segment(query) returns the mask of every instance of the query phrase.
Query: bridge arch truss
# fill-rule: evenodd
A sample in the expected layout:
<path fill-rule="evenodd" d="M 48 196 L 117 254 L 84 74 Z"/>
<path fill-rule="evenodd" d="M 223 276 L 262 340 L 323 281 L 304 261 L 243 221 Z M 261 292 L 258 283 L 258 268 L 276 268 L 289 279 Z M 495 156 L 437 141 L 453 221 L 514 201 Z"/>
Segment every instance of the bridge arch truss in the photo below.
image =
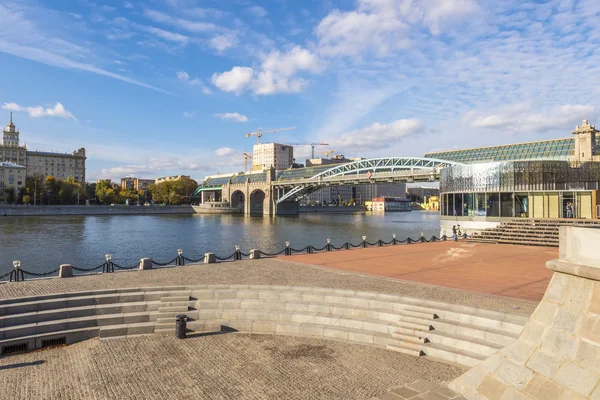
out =
<path fill-rule="evenodd" d="M 357 184 L 375 183 L 370 180 L 377 174 L 393 181 L 409 181 L 417 177 L 430 177 L 434 180 L 438 178 L 441 169 L 452 166 L 465 165 L 462 163 L 436 159 L 416 157 L 385 157 L 383 158 L 374 158 L 361 160 L 335 166 L 310 178 L 296 181 L 278 182 L 276 184 L 293 185 L 292 189 L 277 199 L 278 203 L 285 201 L 297 200 L 313 191 L 330 184 L 342 184 L 350 180 Z"/>

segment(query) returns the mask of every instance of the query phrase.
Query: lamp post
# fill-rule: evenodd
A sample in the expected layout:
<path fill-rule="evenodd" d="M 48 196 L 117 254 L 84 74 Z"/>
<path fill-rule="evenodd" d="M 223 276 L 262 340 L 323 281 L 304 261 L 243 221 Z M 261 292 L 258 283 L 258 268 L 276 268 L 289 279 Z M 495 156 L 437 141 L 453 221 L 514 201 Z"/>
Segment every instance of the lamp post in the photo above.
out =
<path fill-rule="evenodd" d="M 184 264 L 184 260 L 182 254 L 183 256 L 183 249 L 178 249 L 177 252 L 178 255 L 176 265 L 183 266 Z"/>
<path fill-rule="evenodd" d="M 13 263 L 13 271 L 11 271 L 9 280 L 11 283 L 14 279 L 15 282 L 24 281 L 24 274 L 22 270 L 20 270 L 21 262 L 20 260 L 14 260 Z"/>
<path fill-rule="evenodd" d="M 103 272 L 110 273 L 112 268 L 112 264 L 111 260 L 112 258 L 111 254 L 106 254 L 105 257 L 106 262 L 103 268 Z"/>

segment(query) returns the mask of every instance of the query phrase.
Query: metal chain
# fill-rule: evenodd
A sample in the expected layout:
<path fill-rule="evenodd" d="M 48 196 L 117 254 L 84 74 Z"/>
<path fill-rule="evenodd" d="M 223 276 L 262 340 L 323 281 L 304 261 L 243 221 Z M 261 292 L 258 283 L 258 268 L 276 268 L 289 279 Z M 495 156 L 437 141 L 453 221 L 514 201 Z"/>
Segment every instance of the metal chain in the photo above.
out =
<path fill-rule="evenodd" d="M 221 261 L 225 261 L 230 259 L 234 257 L 235 253 L 231 254 L 230 256 L 226 257 L 220 257 L 216 255 L 215 256 L 216 259 Z"/>
<path fill-rule="evenodd" d="M 365 243 L 370 246 L 374 246 L 378 244 L 377 242 L 373 243 L 367 242 Z"/>
<path fill-rule="evenodd" d="M 164 263 L 162 263 L 152 260 L 153 265 L 162 266 L 167 266 L 173 264 L 177 259 L 177 257 L 172 260 L 168 262 Z"/>
<path fill-rule="evenodd" d="M 358 248 L 362 246 L 362 243 L 358 245 L 355 245 L 349 242 L 348 241 L 349 246 L 354 248 Z"/>
<path fill-rule="evenodd" d="M 260 250 L 259 250 L 262 256 L 263 255 L 271 257 L 280 255 L 284 253 L 285 251 L 285 247 L 284 249 L 278 252 L 274 253 L 270 253 L 264 252 Z"/>
<path fill-rule="evenodd" d="M 111 262 L 112 266 L 113 266 L 118 269 L 125 270 L 131 270 L 137 268 L 139 268 L 139 263 L 137 263 L 133 265 L 128 267 L 124 267 L 117 264 L 113 262 Z"/>
<path fill-rule="evenodd" d="M 72 267 L 73 270 L 84 272 L 88 272 L 92 271 L 97 270 L 105 266 L 106 264 L 107 263 L 103 263 L 96 267 L 87 269 L 85 268 Z"/>
<path fill-rule="evenodd" d="M 323 246 L 325 247 L 320 248 L 316 248 L 313 246 L 309 246 L 312 247 L 313 250 L 319 252 L 325 250 L 327 247 L 327 245 Z"/>
<path fill-rule="evenodd" d="M 5 278 L 10 275 L 12 271 L 7 272 L 6 274 L 2 275 L 0 275 L 0 280 L 4 279 Z"/>
<path fill-rule="evenodd" d="M 299 253 L 307 251 L 307 250 L 309 246 L 304 247 L 306 248 L 300 249 L 296 249 L 289 247 L 289 249 L 293 252 Z"/>
<path fill-rule="evenodd" d="M 181 257 L 186 261 L 194 263 L 204 261 L 204 256 L 198 259 L 194 259 L 188 258 L 184 256 Z"/>
<path fill-rule="evenodd" d="M 21 271 L 25 274 L 33 276 L 42 277 L 48 276 L 57 273 L 60 269 L 61 268 L 57 268 L 57 269 L 50 271 L 42 273 L 28 272 L 30 271 L 22 270 L 21 268 Z"/>
<path fill-rule="evenodd" d="M 340 250 L 344 249 L 345 245 L 346 244 L 344 244 L 339 247 L 337 247 L 332 244 L 331 243 L 331 247 L 335 250 Z"/>

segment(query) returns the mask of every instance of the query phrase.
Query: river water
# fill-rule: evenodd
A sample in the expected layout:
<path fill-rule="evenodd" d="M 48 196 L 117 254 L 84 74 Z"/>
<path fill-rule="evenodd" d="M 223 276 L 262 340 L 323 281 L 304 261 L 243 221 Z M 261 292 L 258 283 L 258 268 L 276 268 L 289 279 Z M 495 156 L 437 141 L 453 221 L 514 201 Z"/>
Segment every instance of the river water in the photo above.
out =
<path fill-rule="evenodd" d="M 238 244 L 245 253 L 253 247 L 268 252 L 280 251 L 288 240 L 293 248 L 302 248 L 308 245 L 323 247 L 329 237 L 336 246 L 348 241 L 358 245 L 365 234 L 369 243 L 379 240 L 390 241 L 394 232 L 400 240 L 410 237 L 417 239 L 422 231 L 426 237 L 439 236 L 439 213 L 413 211 L 408 213 L 365 214 L 302 214 L 296 217 L 254 217 L 235 215 L 83 216 L 29 217 L 8 217 L 0 219 L 0 276 L 11 269 L 13 260 L 21 260 L 23 269 L 35 272 L 41 272 L 56 269 L 61 263 L 68 263 L 81 268 L 89 268 L 100 265 L 104 261 L 105 253 L 110 253 L 114 262 L 123 265 L 131 265 L 143 257 L 150 257 L 159 262 L 171 261 L 177 254 L 177 249 L 182 248 L 186 257 L 197 258 L 209 251 L 221 256 L 230 255 Z"/>

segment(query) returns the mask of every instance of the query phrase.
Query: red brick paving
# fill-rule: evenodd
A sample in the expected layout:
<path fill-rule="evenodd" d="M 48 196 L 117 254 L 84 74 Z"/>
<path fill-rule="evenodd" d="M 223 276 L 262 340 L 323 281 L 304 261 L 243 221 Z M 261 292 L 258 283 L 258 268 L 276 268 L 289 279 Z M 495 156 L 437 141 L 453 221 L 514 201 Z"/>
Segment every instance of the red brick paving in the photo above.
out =
<path fill-rule="evenodd" d="M 328 267 L 416 282 L 514 298 L 533 301 L 541 301 L 553 272 L 545 268 L 545 262 L 558 257 L 558 248 L 472 243 L 447 241 L 443 242 L 391 246 L 305 255 L 297 255 L 285 257 L 289 261 Z"/>

